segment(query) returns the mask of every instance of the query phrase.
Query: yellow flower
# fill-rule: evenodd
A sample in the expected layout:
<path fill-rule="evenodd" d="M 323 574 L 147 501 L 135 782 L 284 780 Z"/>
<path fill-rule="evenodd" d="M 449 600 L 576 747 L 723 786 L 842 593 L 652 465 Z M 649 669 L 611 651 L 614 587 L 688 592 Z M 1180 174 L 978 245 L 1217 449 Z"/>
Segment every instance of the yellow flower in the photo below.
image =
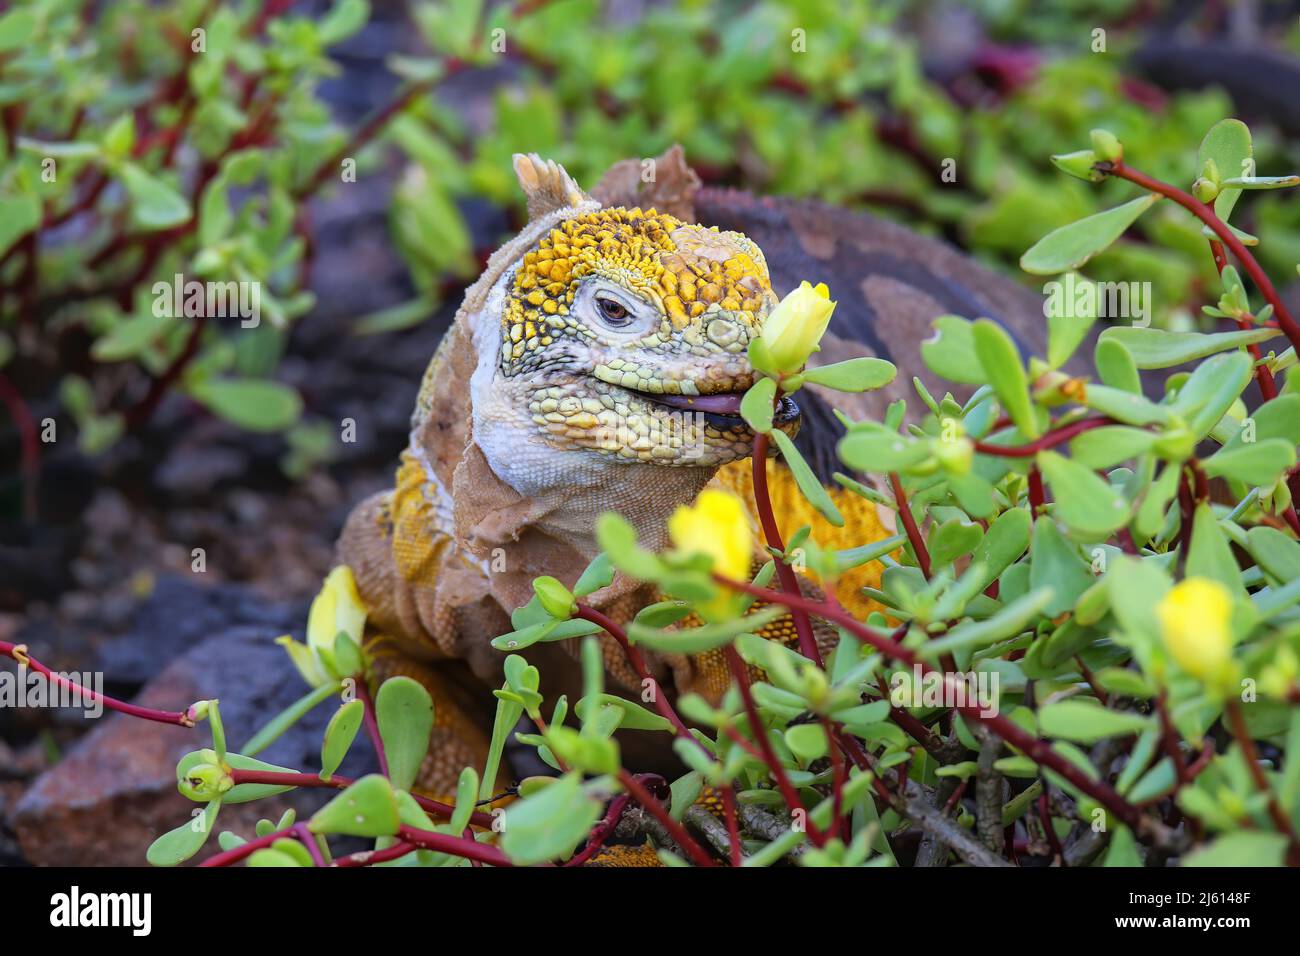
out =
<path fill-rule="evenodd" d="M 351 569 L 344 564 L 331 571 L 310 607 L 307 628 L 307 644 L 301 644 L 287 635 L 276 639 L 286 650 L 302 676 L 313 687 L 353 675 L 338 673 L 335 657 L 335 641 L 340 632 L 345 633 L 357 647 L 361 648 L 367 610 L 360 598 Z"/>
<path fill-rule="evenodd" d="M 811 354 L 819 350 L 819 342 L 825 332 L 836 304 L 830 300 L 827 286 L 823 283 L 813 287 L 805 280 L 797 289 L 788 294 L 764 320 L 761 337 L 775 370 L 787 374 L 796 373 L 803 368 Z"/>
<path fill-rule="evenodd" d="M 1222 584 L 1209 578 L 1191 577 L 1174 586 L 1158 604 L 1156 610 L 1166 648 L 1182 670 L 1199 679 L 1214 684 L 1225 683 L 1231 674 L 1233 639 L 1231 627 L 1233 597 Z"/>
<path fill-rule="evenodd" d="M 692 506 L 680 505 L 668 519 L 668 533 L 675 547 L 684 555 L 703 554 L 711 558 L 713 571 L 728 578 L 748 581 L 753 553 L 753 532 L 741 498 L 729 492 L 711 488 L 703 491 Z M 733 611 L 735 594 L 724 594 L 697 607 L 701 615 L 710 620 L 728 617 Z"/>

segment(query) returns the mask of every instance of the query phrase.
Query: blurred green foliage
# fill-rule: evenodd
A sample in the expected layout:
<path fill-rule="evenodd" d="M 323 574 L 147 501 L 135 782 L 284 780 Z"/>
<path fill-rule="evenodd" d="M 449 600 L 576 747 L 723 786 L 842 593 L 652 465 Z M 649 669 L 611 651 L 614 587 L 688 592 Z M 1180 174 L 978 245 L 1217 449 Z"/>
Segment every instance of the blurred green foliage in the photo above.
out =
<path fill-rule="evenodd" d="M 78 424 L 82 447 L 91 452 L 104 448 L 128 427 L 146 421 L 167 387 L 177 387 L 225 418 L 252 430 L 280 430 L 297 422 L 302 404 L 296 392 L 271 380 L 291 323 L 313 307 L 303 271 L 307 241 L 302 202 L 314 190 L 322 159 L 342 144 L 344 135 L 315 91 L 320 80 L 338 72 L 324 51 L 362 28 L 370 12 L 365 0 L 339 0 L 322 19 L 264 14 L 276 5 L 179 2 L 164 9 L 136 0 L 102 6 L 74 0 L 19 4 L 0 18 L 1 102 L 7 134 L 0 146 L 0 272 L 5 290 L 2 334 L 15 343 L 30 376 L 35 365 L 66 374 L 58 387 L 63 406 Z M 227 301 L 190 305 L 189 281 L 220 283 Z M 133 364 L 152 382 L 145 388 L 119 370 Z M 183 276 L 180 294 L 165 291 Z"/>
<path fill-rule="evenodd" d="M 393 129 L 428 171 L 424 180 L 453 197 L 474 193 L 504 204 L 521 204 L 508 164 L 513 151 L 537 151 L 564 164 L 583 183 L 591 183 L 620 158 L 653 156 L 677 142 L 708 181 L 738 185 L 757 193 L 802 196 L 890 215 L 921 231 L 947 234 L 990 264 L 1016 275 L 1019 255 L 1046 232 L 1112 204 L 1126 187 L 1113 183 L 1098 191 L 1075 182 L 1064 186 L 1048 161 L 1054 143 L 1085 141 L 1091 128 L 1103 123 L 1148 159 L 1154 176 L 1190 184 L 1196 164 L 1177 147 L 1234 110 L 1221 89 L 1166 96 L 1126 75 L 1125 57 L 1135 42 L 1121 30 L 1112 30 L 1106 52 L 1092 52 L 1091 25 L 1128 12 L 1127 0 L 1072 11 L 1021 4 L 974 4 L 991 33 L 1013 18 L 1020 36 L 1052 45 L 1007 63 L 1013 87 L 967 103 L 925 74 L 915 6 L 901 3 L 839 4 L 809 0 L 741 4 L 684 2 L 652 8 L 638 21 L 612 25 L 595 0 L 560 0 L 517 20 L 488 14 L 486 25 L 506 30 L 506 57 L 518 69 L 494 94 L 492 127 L 472 133 L 446 109 L 427 104 L 422 116 Z M 1202 237 L 1169 209 L 1146 219 L 1141 232 L 1096 259 L 1091 278 L 1140 277 L 1153 282 L 1158 325 L 1189 327 L 1197 288 L 1216 277 Z M 1300 204 L 1288 198 L 1266 208 L 1271 241 L 1265 262 L 1285 265 L 1300 236 Z M 446 42 L 436 20 L 425 23 L 425 38 L 433 48 L 485 67 L 497 64 L 493 54 Z M 1256 142 L 1260 163 L 1279 160 L 1287 145 L 1263 127 Z M 464 232 L 441 221 L 429 235 Z M 479 3 L 459 5 L 462 18 L 478 14 Z M 430 219 L 451 202 L 428 200 Z M 446 163 L 449 153 L 464 157 L 460 165 Z"/>

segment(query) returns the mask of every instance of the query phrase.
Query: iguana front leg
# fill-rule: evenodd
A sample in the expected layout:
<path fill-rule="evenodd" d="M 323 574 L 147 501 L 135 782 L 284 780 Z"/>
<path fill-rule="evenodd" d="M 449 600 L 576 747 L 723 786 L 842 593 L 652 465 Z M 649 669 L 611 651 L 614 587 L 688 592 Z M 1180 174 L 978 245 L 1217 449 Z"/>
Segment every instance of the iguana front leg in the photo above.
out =
<path fill-rule="evenodd" d="M 366 644 L 373 658 L 376 681 L 400 674 L 416 679 L 432 695 L 436 717 L 429 751 L 415 786 L 423 792 L 441 799 L 454 795 L 459 773 L 467 766 L 482 767 L 486 758 L 492 707 L 490 690 L 477 680 L 457 653 L 460 634 L 499 633 L 509 628 L 508 618 L 491 597 L 480 571 L 460 556 L 450 535 L 438 525 L 437 510 L 426 498 L 414 460 L 404 455 L 395 490 L 370 496 L 352 511 L 338 545 L 339 562 L 351 566 L 361 599 L 368 609 Z M 438 598 L 438 583 L 447 584 L 449 578 L 463 581 L 462 595 L 481 591 L 481 599 L 449 607 Z"/>

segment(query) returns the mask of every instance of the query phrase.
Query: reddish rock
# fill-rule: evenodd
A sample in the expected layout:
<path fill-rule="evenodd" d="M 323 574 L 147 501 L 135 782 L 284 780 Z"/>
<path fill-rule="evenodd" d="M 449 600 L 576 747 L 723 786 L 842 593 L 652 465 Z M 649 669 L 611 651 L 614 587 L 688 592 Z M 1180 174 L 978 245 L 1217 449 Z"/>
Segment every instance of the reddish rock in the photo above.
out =
<path fill-rule="evenodd" d="M 106 712 L 99 726 L 82 738 L 57 765 L 38 777 L 8 814 L 7 822 L 28 862 L 40 865 L 93 866 L 145 866 L 145 850 L 158 835 L 183 823 L 197 806 L 176 792 L 175 765 L 185 753 L 211 745 L 207 723 L 187 729 Z M 166 667 L 140 694 L 135 703 L 164 710 L 179 710 L 200 699 L 218 697 L 229 744 L 236 748 L 268 719 L 308 690 L 265 628 L 240 628 L 204 641 Z M 323 704 L 260 756 L 268 762 L 303 770 L 318 769 L 320 739 L 333 708 Z M 291 802 L 302 814 L 321 804 L 329 791 L 294 791 L 277 798 L 222 808 L 218 826 L 248 836 L 260 817 L 276 818 Z M 360 737 L 343 773 L 367 773 L 372 754 Z M 198 858 L 217 850 L 214 836 Z"/>

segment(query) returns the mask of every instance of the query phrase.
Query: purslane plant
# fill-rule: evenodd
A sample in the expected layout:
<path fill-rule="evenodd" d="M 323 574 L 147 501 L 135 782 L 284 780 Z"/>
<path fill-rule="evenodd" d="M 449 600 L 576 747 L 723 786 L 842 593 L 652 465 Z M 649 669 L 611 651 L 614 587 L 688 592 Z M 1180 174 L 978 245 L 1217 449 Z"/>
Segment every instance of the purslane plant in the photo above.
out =
<path fill-rule="evenodd" d="M 1146 191 L 1137 200 L 1050 233 L 1023 257 L 1027 270 L 1052 275 L 1080 269 L 1161 197 L 1173 199 L 1207 226 L 1206 252 L 1220 264 L 1224 294 L 1206 315 L 1233 328 L 1186 334 L 1114 325 L 1095 340 L 1095 379 L 1064 370 L 1097 320 L 1086 295 L 1048 316 L 1048 356 L 1024 359 L 995 322 L 942 316 L 921 352 L 932 374 L 975 388 L 964 402 L 913 381 L 921 406 L 910 422 L 900 400 L 880 422 L 843 420 L 840 484 L 896 515 L 897 535 L 841 552 L 821 547 L 806 527 L 782 539 L 765 485 L 768 444 L 773 442 L 810 502 L 834 525 L 844 519 L 787 437 L 771 426 L 774 402 L 812 383 L 846 392 L 881 387 L 894 368 L 874 358 L 804 369 L 833 309 L 826 290 L 805 284 L 782 302 L 749 352 L 760 377 L 741 408 L 754 433 L 754 503 L 770 562 L 748 580 L 753 535 L 739 499 L 710 490 L 672 516 L 665 553 L 642 550 L 628 521 L 607 513 L 597 527 L 603 552 L 572 586 L 546 576 L 494 646 L 507 653 L 487 764 L 465 769 L 453 804 L 411 792 L 433 723 L 433 703 L 420 685 L 398 676 L 371 690 L 361 636 L 365 618 L 345 568 L 332 575 L 310 615 L 307 644 L 289 647 L 312 690 L 237 753 L 227 748 L 215 700 L 157 719 L 210 721 L 213 742 L 178 765 L 180 791 L 207 809 L 150 848 L 153 863 L 178 864 L 204 846 L 221 805 L 308 785 L 342 791 L 308 820 L 263 821 L 250 839 L 224 832 L 210 865 L 582 865 L 597 856 L 640 806 L 638 829 L 669 865 L 1013 865 L 1036 855 L 1059 865 L 1300 864 L 1300 654 L 1300 549 L 1292 494 L 1300 432 L 1300 396 L 1290 374 L 1300 333 L 1244 237 L 1225 221 L 1240 190 L 1292 184 L 1253 176 L 1247 129 L 1231 119 L 1212 128 L 1201 146 L 1200 199 L 1129 166 L 1115 137 L 1098 130 L 1091 151 L 1056 158 L 1064 170 L 1089 179 L 1122 177 Z M 638 674 L 651 677 L 643 653 L 723 651 L 734 681 L 717 707 L 696 696 L 653 695 L 651 707 L 607 693 L 596 631 L 612 634 Z M 267 765 L 254 756 L 303 712 L 342 692 L 324 739 L 319 773 Z M 583 699 L 545 701 L 527 648 L 556 640 L 582 640 Z M 525 713 L 538 730 L 521 736 L 558 775 L 521 780 L 504 806 L 492 791 L 506 742 Z M 685 772 L 672 782 L 625 767 L 616 731 L 669 734 Z M 665 597 L 622 626 L 585 601 L 618 573 L 656 585 Z M 861 621 L 825 593 L 843 570 L 873 559 L 884 565 L 875 611 Z M 363 726 L 381 756 L 381 772 L 353 782 L 334 773 Z M 783 610 L 792 616 L 800 640 L 791 648 L 754 634 Z M 327 838 L 339 834 L 375 839 L 374 849 L 334 860 Z M 837 627 L 841 640 L 824 661 L 811 632 L 815 618 Z M 963 696 L 959 684 L 976 675 L 997 676 L 990 695 Z M 1141 371 L 1177 369 L 1147 392 Z M 919 850 L 901 837 L 919 830 Z"/>

